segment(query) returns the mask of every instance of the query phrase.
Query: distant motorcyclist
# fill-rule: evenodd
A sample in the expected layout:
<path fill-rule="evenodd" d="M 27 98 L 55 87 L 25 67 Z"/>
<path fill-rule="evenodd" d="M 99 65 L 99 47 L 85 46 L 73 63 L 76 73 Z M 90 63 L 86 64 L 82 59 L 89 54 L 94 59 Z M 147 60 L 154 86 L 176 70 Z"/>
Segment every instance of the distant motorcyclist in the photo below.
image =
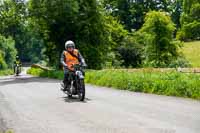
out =
<path fill-rule="evenodd" d="M 16 71 L 16 66 L 19 65 L 20 67 L 20 71 L 21 69 L 22 64 L 20 59 L 18 55 L 17 55 L 14 62 L 14 74 Z"/>
<path fill-rule="evenodd" d="M 83 64 L 81 65 L 86 66 L 85 60 L 84 59 L 80 53 L 76 48 L 75 50 L 75 43 L 73 41 L 69 40 L 70 41 L 66 41 L 65 45 L 65 49 L 61 55 L 61 57 L 60 61 L 63 66 L 64 70 L 64 78 L 62 86 L 63 86 L 62 89 L 63 91 L 67 91 L 69 83 L 68 79 L 69 71 L 73 71 L 74 70 L 73 67 L 74 64 Z"/>

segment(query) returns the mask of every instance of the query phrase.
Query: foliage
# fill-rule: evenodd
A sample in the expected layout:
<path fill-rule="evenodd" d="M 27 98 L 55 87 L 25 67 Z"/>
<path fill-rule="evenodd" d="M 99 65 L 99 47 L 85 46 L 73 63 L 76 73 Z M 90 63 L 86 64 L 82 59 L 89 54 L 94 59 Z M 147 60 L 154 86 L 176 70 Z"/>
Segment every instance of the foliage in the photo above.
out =
<path fill-rule="evenodd" d="M 3 55 L 1 51 L 0 52 L 0 70 L 6 69 L 7 67 L 7 65 L 4 58 L 3 59 Z"/>
<path fill-rule="evenodd" d="M 117 50 L 118 48 L 119 47 L 125 43 L 123 43 L 124 39 L 125 38 L 126 38 L 128 34 L 128 31 L 124 29 L 124 26 L 118 22 L 120 21 L 108 14 L 104 14 L 104 19 L 106 32 L 108 44 L 106 53 L 107 55 L 105 59 L 106 61 L 105 68 L 108 67 L 120 67 L 122 63 L 122 61 L 118 58 L 119 54 Z"/>
<path fill-rule="evenodd" d="M 3 69 L 7 68 L 7 65 L 10 69 L 12 67 L 14 60 L 15 62 L 15 57 L 17 53 L 16 49 L 15 48 L 15 44 L 14 39 L 13 41 L 11 37 L 7 38 L 4 38 L 6 37 L 0 35 L 0 53 L 1 59 L 0 57 L 1 63 L 1 69 Z"/>
<path fill-rule="evenodd" d="M 37 31 L 30 26 L 27 15 L 27 9 L 26 4 L 24 0 L 4 0 L 0 5 L 0 34 L 1 34 L 7 37 L 10 36 L 15 40 L 15 47 L 17 48 L 18 54 L 21 60 L 23 61 L 27 61 L 36 62 L 43 58 L 40 56 L 42 53 L 43 45 L 41 37 L 39 39 L 38 35 L 36 36 Z"/>
<path fill-rule="evenodd" d="M 183 3 L 183 13 L 181 17 L 181 29 L 178 34 L 177 37 L 177 38 L 185 41 L 192 40 L 199 40 L 200 38 L 200 32 L 199 34 L 200 28 L 200 1 L 198 0 L 184 0 Z"/>
<path fill-rule="evenodd" d="M 175 0 L 174 2 L 173 0 L 169 6 L 169 11 L 171 15 L 172 20 L 176 25 L 176 27 L 177 29 L 181 27 L 180 20 L 181 15 L 183 8 L 182 10 L 182 6 L 183 0 Z"/>
<path fill-rule="evenodd" d="M 19 0 L 19 1 L 8 0 L 4 0 L 1 4 L 0 2 L 0 22 L 1 20 L 0 27 L 0 34 L 4 35 L 6 37 L 11 36 L 16 43 L 16 47 L 18 50 L 21 57 L 23 52 L 24 53 L 25 53 L 24 49 L 26 48 L 24 44 L 24 38 L 27 36 L 24 36 L 24 30 L 23 25 L 25 22 L 24 18 L 25 14 L 25 6 L 23 2 L 24 1 Z"/>
<path fill-rule="evenodd" d="M 130 67 L 140 67 L 142 63 L 143 58 L 142 57 L 143 51 L 143 47 L 138 43 L 139 41 L 137 40 L 138 38 L 136 34 L 132 35 L 128 35 L 125 39 L 124 37 L 122 45 L 118 47 L 119 58 L 124 62 L 121 64 L 127 68 Z"/>
<path fill-rule="evenodd" d="M 178 55 L 178 52 L 179 42 L 175 41 L 173 41 L 173 33 L 175 29 L 175 27 L 169 16 L 164 12 L 160 12 L 152 11 L 148 13 L 145 19 L 145 22 L 143 26 L 140 31 L 141 33 L 146 34 L 147 34 L 145 39 L 146 41 L 145 51 L 146 59 L 146 63 L 151 66 L 158 67 L 164 67 L 169 64 L 170 64 L 171 61 L 176 59 Z"/>
<path fill-rule="evenodd" d="M 59 61 L 59 57 L 61 53 L 64 48 L 64 44 L 66 40 L 71 40 L 75 41 L 77 48 L 79 48 L 84 57 L 85 57 L 89 67 L 94 68 L 100 68 L 102 63 L 105 57 L 104 56 L 105 51 L 108 44 L 106 41 L 107 40 L 105 34 L 104 22 L 102 16 L 99 11 L 96 0 L 83 1 L 83 0 L 78 1 L 68 0 L 61 0 L 51 1 L 43 0 L 45 1 L 37 0 L 30 0 L 29 5 L 29 11 L 30 21 L 33 21 L 35 25 L 35 28 L 39 28 L 38 32 L 42 35 L 46 49 L 45 53 L 47 56 L 51 65 L 58 65 Z"/>
<path fill-rule="evenodd" d="M 179 66 L 187 66 L 187 62 L 177 51 L 179 42 L 172 40 L 178 30 L 177 38 L 186 41 L 199 39 L 200 23 L 199 17 L 200 5 L 200 0 L 154 0 L 150 1 L 142 0 L 90 0 L 86 1 L 82 0 L 77 1 L 71 0 L 56 0 L 52 1 L 44 0 L 3 0 L 0 4 L 0 34 L 7 38 L 11 36 L 15 42 L 18 53 L 22 61 L 34 62 L 46 62 L 51 66 L 58 67 L 60 60 L 60 55 L 64 49 L 64 44 L 67 40 L 71 40 L 75 41 L 76 46 L 85 58 L 89 68 L 98 69 L 109 67 L 139 67 L 143 66 L 164 67 L 181 65 Z M 5 56 L 1 49 L 1 67 L 6 68 L 7 62 L 2 60 Z M 175 24 L 171 24 L 173 20 Z"/>
<path fill-rule="evenodd" d="M 168 66 L 170 68 L 186 68 L 191 67 L 191 65 L 189 61 L 183 56 L 185 55 L 180 55 L 180 57 L 179 55 L 177 59 L 172 61 Z"/>
<path fill-rule="evenodd" d="M 132 1 L 126 0 L 101 0 L 104 2 L 102 2 L 107 12 L 111 12 L 112 15 L 117 17 L 119 18 L 121 23 L 125 25 L 126 29 L 130 30 L 128 31 L 136 30 L 140 29 L 142 26 L 144 22 L 145 15 L 150 11 L 163 11 L 167 12 L 172 15 L 174 22 L 176 22 L 177 26 L 179 25 L 179 19 L 181 12 L 181 4 L 182 0 L 175 0 L 177 1 L 171 0 L 151 0 L 153 1 L 146 0 L 148 1 L 142 0 L 136 0 Z"/>
<path fill-rule="evenodd" d="M 13 70 L 11 69 L 7 69 L 5 70 L 0 70 L 0 76 L 4 76 L 13 74 Z"/>
<path fill-rule="evenodd" d="M 193 22 L 183 25 L 182 30 L 183 31 L 179 31 L 178 35 L 177 33 L 177 38 L 181 40 L 188 40 L 186 41 L 191 40 L 199 40 L 200 38 L 200 31 L 199 33 L 200 29 L 200 22 L 194 21 Z"/>

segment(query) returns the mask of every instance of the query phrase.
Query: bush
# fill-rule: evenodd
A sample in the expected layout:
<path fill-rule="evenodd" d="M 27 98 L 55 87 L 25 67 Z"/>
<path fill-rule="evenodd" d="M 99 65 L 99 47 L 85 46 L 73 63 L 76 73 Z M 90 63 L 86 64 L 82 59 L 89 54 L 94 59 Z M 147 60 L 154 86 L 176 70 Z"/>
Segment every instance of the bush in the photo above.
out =
<path fill-rule="evenodd" d="M 128 46 L 130 47 L 121 46 L 123 47 L 119 47 L 118 50 L 118 51 L 120 55 L 120 59 L 122 59 L 123 60 L 122 65 L 126 67 L 126 68 L 131 67 L 139 67 L 141 65 L 142 59 L 140 49 L 133 46 L 132 47 Z"/>
<path fill-rule="evenodd" d="M 119 54 L 119 60 L 122 60 L 122 66 L 125 66 L 126 68 L 131 67 L 140 67 L 142 62 L 142 55 L 143 49 L 141 48 L 143 48 L 141 44 L 139 44 L 138 37 L 139 39 L 139 35 L 135 34 L 129 34 L 127 37 L 122 40 L 122 42 L 121 47 L 120 45 L 118 49 L 117 47 L 117 51 Z"/>
<path fill-rule="evenodd" d="M 183 57 L 178 57 L 177 60 L 172 61 L 168 66 L 168 67 L 173 68 L 178 68 L 179 67 L 184 68 L 191 67 L 192 66 L 188 60 L 187 60 Z"/>
<path fill-rule="evenodd" d="M 0 70 L 6 69 L 7 67 L 7 65 L 2 55 L 2 52 L 0 50 Z"/>
<path fill-rule="evenodd" d="M 178 38 L 185 41 L 198 40 L 200 40 L 200 31 L 199 33 L 200 29 L 200 3 L 193 1 L 193 4 L 191 1 L 190 5 L 191 6 L 187 5 L 184 6 L 188 8 L 183 8 L 183 13 L 180 20 L 181 22 L 181 30 L 178 32 L 177 37 Z"/>
<path fill-rule="evenodd" d="M 13 70 L 9 69 L 5 70 L 0 70 L 0 76 L 10 75 L 13 74 Z"/>
<path fill-rule="evenodd" d="M 139 32 L 140 32 L 145 35 L 143 39 L 145 40 L 145 56 L 146 58 L 144 62 L 145 62 L 145 66 L 161 67 L 169 65 L 171 62 L 171 61 L 176 59 L 178 55 L 178 50 L 179 44 L 178 42 L 173 40 L 173 33 L 175 29 L 175 26 L 170 18 L 165 12 L 160 12 L 152 11 L 146 14 L 145 22 L 143 26 Z"/>
<path fill-rule="evenodd" d="M 188 39 L 193 40 L 200 40 L 200 31 L 199 33 L 200 29 L 200 22 L 194 21 L 191 23 L 189 23 L 183 26 L 183 31 L 185 35 L 184 39 L 185 38 L 187 38 L 188 41 Z"/>

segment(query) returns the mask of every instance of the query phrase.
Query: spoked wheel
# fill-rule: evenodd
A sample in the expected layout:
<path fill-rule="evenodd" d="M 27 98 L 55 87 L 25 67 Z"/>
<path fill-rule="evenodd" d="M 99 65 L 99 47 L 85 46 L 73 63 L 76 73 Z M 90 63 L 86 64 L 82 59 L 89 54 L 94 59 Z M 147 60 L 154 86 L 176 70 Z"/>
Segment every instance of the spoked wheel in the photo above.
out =
<path fill-rule="evenodd" d="M 80 86 L 79 90 L 78 95 L 80 101 L 84 101 L 85 97 L 85 87 L 84 80 L 80 80 L 79 88 Z"/>

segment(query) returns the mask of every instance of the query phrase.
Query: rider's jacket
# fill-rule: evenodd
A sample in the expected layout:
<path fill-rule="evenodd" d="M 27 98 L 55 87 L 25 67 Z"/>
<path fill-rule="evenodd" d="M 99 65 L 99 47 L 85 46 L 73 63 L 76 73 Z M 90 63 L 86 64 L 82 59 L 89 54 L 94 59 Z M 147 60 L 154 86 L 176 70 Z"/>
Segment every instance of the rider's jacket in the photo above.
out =
<path fill-rule="evenodd" d="M 19 64 L 17 65 L 21 65 L 21 61 L 20 60 L 16 60 L 14 63 L 15 65 Z"/>
<path fill-rule="evenodd" d="M 70 53 L 67 51 L 66 50 L 64 51 L 63 52 L 61 56 L 61 62 L 63 66 L 67 66 L 68 69 L 73 70 L 72 65 L 77 64 L 78 64 L 83 61 L 85 60 L 83 58 L 77 49 L 74 49 L 72 53 Z"/>
<path fill-rule="evenodd" d="M 74 49 L 72 53 L 67 52 L 69 51 L 64 51 L 65 58 L 65 62 L 68 67 L 68 69 L 73 70 L 72 66 L 75 64 L 79 64 L 78 55 L 78 50 L 76 49 Z"/>

